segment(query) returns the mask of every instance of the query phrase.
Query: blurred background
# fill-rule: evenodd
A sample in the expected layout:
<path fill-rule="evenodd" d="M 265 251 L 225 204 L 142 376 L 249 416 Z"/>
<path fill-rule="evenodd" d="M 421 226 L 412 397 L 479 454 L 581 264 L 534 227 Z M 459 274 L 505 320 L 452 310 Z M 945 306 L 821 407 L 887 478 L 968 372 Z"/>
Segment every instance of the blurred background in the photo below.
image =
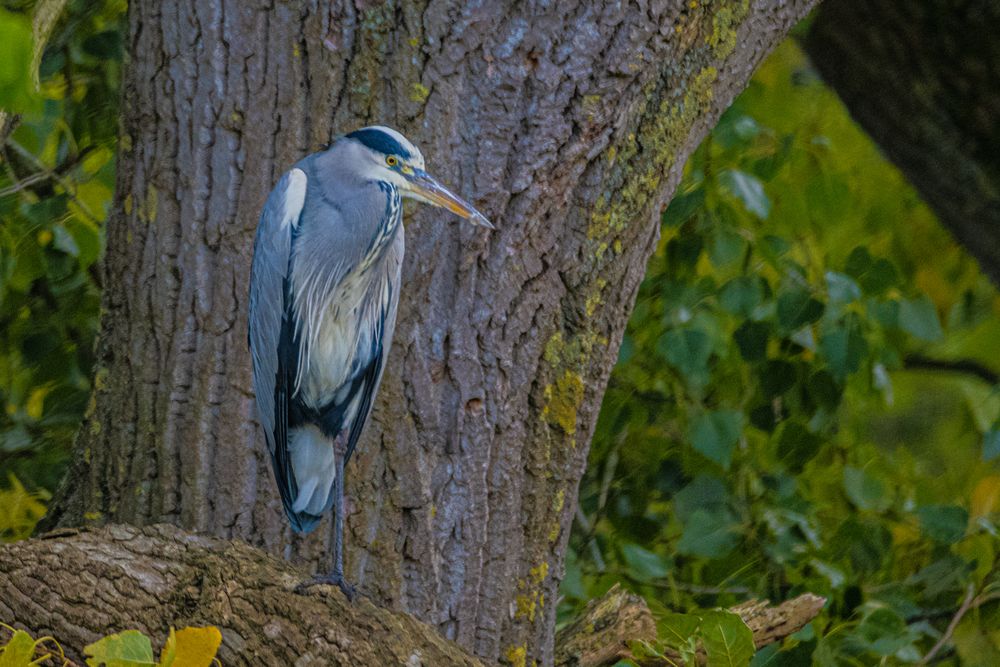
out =
<path fill-rule="evenodd" d="M 661 244 L 651 261 L 606 395 L 579 501 L 559 610 L 567 620 L 617 582 L 639 593 L 659 612 L 731 605 L 753 597 L 781 600 L 806 591 L 829 597 L 824 613 L 778 650 L 772 646 L 756 655 L 754 665 L 915 663 L 926 657 L 951 623 L 954 645 L 932 655 L 935 664 L 1000 665 L 1000 383 L 1000 298 L 998 292 L 822 82 L 798 43 L 807 26 L 801 26 L 767 61 L 688 163 L 683 182 L 662 218 Z M 0 540 L 28 537 L 62 475 L 92 388 L 93 347 L 100 311 L 99 261 L 114 188 L 125 1 L 69 1 L 40 54 L 33 50 L 30 3 L 6 3 L 0 14 L 0 106 L 22 116 L 0 151 Z M 40 61 L 39 95 L 17 98 L 35 58 Z"/>

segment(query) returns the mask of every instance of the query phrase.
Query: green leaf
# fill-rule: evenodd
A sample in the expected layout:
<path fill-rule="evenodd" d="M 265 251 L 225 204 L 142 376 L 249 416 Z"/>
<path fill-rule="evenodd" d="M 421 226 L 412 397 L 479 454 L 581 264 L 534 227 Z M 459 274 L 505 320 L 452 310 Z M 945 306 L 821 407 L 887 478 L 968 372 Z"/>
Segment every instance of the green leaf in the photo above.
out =
<path fill-rule="evenodd" d="M 684 531 L 676 547 L 677 551 L 682 554 L 714 559 L 722 558 L 729 554 L 738 543 L 740 538 L 740 532 L 739 525 L 734 522 L 728 512 L 718 511 L 711 512 L 699 509 L 693 512 L 685 524 Z"/>
<path fill-rule="evenodd" d="M 763 300 L 764 296 L 764 290 L 760 279 L 746 276 L 740 276 L 724 284 L 719 292 L 719 304 L 726 311 L 734 315 L 749 317 Z"/>
<path fill-rule="evenodd" d="M 792 472 L 800 472 L 809 461 L 816 456 L 822 444 L 822 439 L 808 430 L 805 426 L 795 419 L 791 419 L 784 422 L 778 439 L 777 453 L 780 460 L 787 465 Z"/>
<path fill-rule="evenodd" d="M 704 204 L 705 193 L 704 189 L 700 187 L 690 192 L 675 196 L 662 216 L 662 220 L 663 224 L 673 227 L 681 225 L 689 220 Z"/>
<path fill-rule="evenodd" d="M 936 308 L 927 295 L 922 295 L 913 299 L 908 299 L 901 302 L 899 313 L 899 325 L 902 329 L 916 338 L 930 342 L 936 342 L 943 338 L 943 332 Z"/>
<path fill-rule="evenodd" d="M 719 227 L 712 236 L 709 253 L 712 264 L 718 267 L 723 267 L 731 264 L 744 256 L 747 245 L 746 240 L 739 234 L 725 227 Z"/>
<path fill-rule="evenodd" d="M 918 508 L 916 512 L 920 520 L 923 531 L 934 541 L 944 544 L 952 544 L 959 541 L 965 534 L 969 519 L 968 513 L 963 507 L 952 505 L 925 505 Z"/>
<path fill-rule="evenodd" d="M 717 610 L 700 613 L 702 620 L 700 632 L 709 667 L 747 667 L 755 652 L 753 634 L 738 614 L 727 611 Z"/>
<path fill-rule="evenodd" d="M 84 647 L 88 667 L 132 667 L 140 665 L 156 665 L 150 640 L 146 635 L 137 630 L 128 630 L 118 634 L 112 634 Z"/>
<path fill-rule="evenodd" d="M 688 435 L 693 447 L 703 455 L 727 469 L 731 465 L 732 454 L 741 432 L 743 424 L 743 413 L 733 410 L 719 410 L 699 414 L 692 423 Z"/>
<path fill-rule="evenodd" d="M 791 363 L 781 359 L 767 361 L 760 373 L 761 390 L 765 397 L 769 399 L 779 396 L 787 392 L 795 386 L 797 378 L 796 367 Z"/>
<path fill-rule="evenodd" d="M 840 304 L 846 304 L 860 299 L 862 295 L 861 289 L 857 282 L 847 275 L 833 271 L 827 271 L 825 275 L 828 296 L 831 303 Z"/>
<path fill-rule="evenodd" d="M 894 265 L 884 258 L 874 259 L 864 246 L 857 246 L 852 252 L 846 262 L 844 272 L 858 281 L 864 292 L 874 295 L 880 294 L 899 283 L 899 277 Z"/>
<path fill-rule="evenodd" d="M 657 620 L 657 627 L 659 639 L 669 646 L 683 650 L 690 647 L 702 620 L 698 615 L 691 614 L 667 613 L 661 615 Z"/>
<path fill-rule="evenodd" d="M 28 633 L 21 630 L 16 630 L 9 641 L 4 645 L 0 647 L 0 667 L 29 667 L 34 659 L 35 655 L 36 642 Z"/>
<path fill-rule="evenodd" d="M 733 332 L 733 339 L 737 346 L 743 359 L 747 361 L 760 361 L 766 357 L 768 340 L 771 330 L 771 326 L 765 322 L 757 322 L 750 320 L 746 320 Z"/>
<path fill-rule="evenodd" d="M 822 353 L 827 362 L 834 377 L 841 382 L 845 381 L 846 376 L 858 370 L 868 351 L 867 343 L 862 332 L 860 323 L 856 315 L 851 313 L 842 324 L 834 325 L 825 331 L 820 337 L 819 346 Z"/>
<path fill-rule="evenodd" d="M 904 619 L 892 609 L 885 607 L 878 607 L 866 615 L 858 626 L 854 633 L 866 646 L 870 650 L 882 656 L 890 656 L 911 643 L 910 633 Z"/>
<path fill-rule="evenodd" d="M 850 466 L 845 466 L 843 472 L 843 484 L 845 492 L 850 501 L 859 509 L 879 512 L 887 510 L 892 502 L 892 498 L 886 491 L 885 486 L 881 480 L 869 474 L 865 470 Z"/>
<path fill-rule="evenodd" d="M 665 577 L 669 571 L 668 563 L 663 557 L 636 544 L 628 543 L 621 547 L 623 557 L 630 576 L 641 581 L 649 581 Z"/>
<path fill-rule="evenodd" d="M 763 183 L 753 175 L 739 170 L 727 169 L 719 173 L 719 182 L 722 187 L 743 203 L 744 207 L 752 214 L 763 220 L 769 216 L 771 209 L 771 203 L 764 190 Z"/>
<path fill-rule="evenodd" d="M 0 9 L 0 109 L 10 112 L 22 113 L 38 107 L 38 99 L 35 93 L 33 78 L 31 72 L 31 65 L 33 53 L 33 41 L 31 23 L 26 17 Z"/>
<path fill-rule="evenodd" d="M 811 296 L 809 292 L 803 289 L 794 288 L 783 292 L 778 296 L 777 305 L 777 315 L 779 324 L 787 331 L 794 331 L 807 324 L 816 321 L 822 316 L 824 308 L 823 304 Z"/>
<path fill-rule="evenodd" d="M 711 353 L 711 342 L 709 336 L 701 330 L 690 328 L 668 330 L 659 340 L 658 349 L 668 362 L 689 379 L 702 380 L 707 371 L 707 363 Z"/>

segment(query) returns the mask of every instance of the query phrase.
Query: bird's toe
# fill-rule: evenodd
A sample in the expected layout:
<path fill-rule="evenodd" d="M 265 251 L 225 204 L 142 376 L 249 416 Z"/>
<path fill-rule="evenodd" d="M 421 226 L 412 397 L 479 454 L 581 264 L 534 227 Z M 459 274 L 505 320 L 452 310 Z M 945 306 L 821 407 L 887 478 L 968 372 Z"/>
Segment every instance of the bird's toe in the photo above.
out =
<path fill-rule="evenodd" d="M 337 586 L 349 601 L 353 601 L 356 596 L 356 589 L 345 580 L 343 576 L 334 574 L 327 574 L 325 575 L 315 575 L 310 579 L 300 583 L 295 589 L 295 592 L 299 594 L 307 594 L 312 589 L 318 586 Z"/>

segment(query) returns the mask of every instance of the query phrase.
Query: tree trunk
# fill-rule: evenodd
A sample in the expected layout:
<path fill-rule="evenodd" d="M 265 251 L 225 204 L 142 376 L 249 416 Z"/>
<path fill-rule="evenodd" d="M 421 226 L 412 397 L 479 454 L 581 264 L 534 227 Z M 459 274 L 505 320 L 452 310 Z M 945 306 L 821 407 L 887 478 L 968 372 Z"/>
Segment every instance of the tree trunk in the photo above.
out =
<path fill-rule="evenodd" d="M 828 0 L 822 6 L 806 40 L 807 50 L 825 80 L 836 90 L 856 120 L 874 139 L 910 181 L 996 285 L 1000 285 L 1000 121 L 1000 53 L 996 38 L 1000 20 L 1000 4 L 992 0 L 923 0 L 903 2 L 896 0 Z"/>
<path fill-rule="evenodd" d="M 430 170 L 470 198 L 499 228 L 486 234 L 426 208 L 407 209 L 407 251 L 397 333 L 375 412 L 348 471 L 347 574 L 373 601 L 414 614 L 481 657 L 516 664 L 551 663 L 557 589 L 578 487 L 602 394 L 658 228 L 659 211 L 678 182 L 686 158 L 745 84 L 757 64 L 811 6 L 814 0 L 608 3 L 567 0 L 558 3 L 334 2 L 256 4 L 240 1 L 138 0 L 130 4 L 130 59 L 125 76 L 123 132 L 116 203 L 108 226 L 104 305 L 94 399 L 77 443 L 75 462 L 53 505 L 47 527 L 97 522 L 170 523 L 224 537 L 239 537 L 304 563 L 327 565 L 328 525 L 304 540 L 291 535 L 284 521 L 253 409 L 245 329 L 246 287 L 254 229 L 261 204 L 281 171 L 340 132 L 375 122 L 396 126 L 423 148 Z"/>

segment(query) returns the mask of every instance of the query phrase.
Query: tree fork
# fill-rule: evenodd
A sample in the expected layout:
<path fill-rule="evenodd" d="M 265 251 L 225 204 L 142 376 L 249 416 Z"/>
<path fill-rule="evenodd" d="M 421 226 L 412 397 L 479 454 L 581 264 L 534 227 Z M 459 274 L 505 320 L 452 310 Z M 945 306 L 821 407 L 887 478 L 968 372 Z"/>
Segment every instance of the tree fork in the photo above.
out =
<path fill-rule="evenodd" d="M 374 122 L 393 124 L 422 147 L 431 168 L 497 223 L 498 230 L 485 236 L 425 210 L 407 212 L 407 251 L 397 333 L 373 418 L 347 473 L 346 576 L 378 604 L 409 612 L 481 657 L 551 664 L 556 598 L 577 490 L 608 375 L 658 231 L 660 209 L 678 184 L 684 162 L 747 81 L 758 63 L 814 4 L 813 0 L 672 1 L 622 10 L 617 4 L 568 0 L 540 14 L 533 4 L 493 2 L 467 7 L 405 2 L 251 3 L 242 1 L 138 0 L 131 3 L 117 192 L 107 232 L 102 320 L 94 398 L 75 448 L 74 463 L 53 504 L 46 527 L 123 522 L 140 525 L 164 522 L 222 537 L 238 537 L 304 565 L 328 562 L 329 525 L 304 539 L 290 535 L 274 491 L 261 434 L 254 421 L 245 330 L 246 282 L 258 209 L 279 174 L 336 133 Z"/>

